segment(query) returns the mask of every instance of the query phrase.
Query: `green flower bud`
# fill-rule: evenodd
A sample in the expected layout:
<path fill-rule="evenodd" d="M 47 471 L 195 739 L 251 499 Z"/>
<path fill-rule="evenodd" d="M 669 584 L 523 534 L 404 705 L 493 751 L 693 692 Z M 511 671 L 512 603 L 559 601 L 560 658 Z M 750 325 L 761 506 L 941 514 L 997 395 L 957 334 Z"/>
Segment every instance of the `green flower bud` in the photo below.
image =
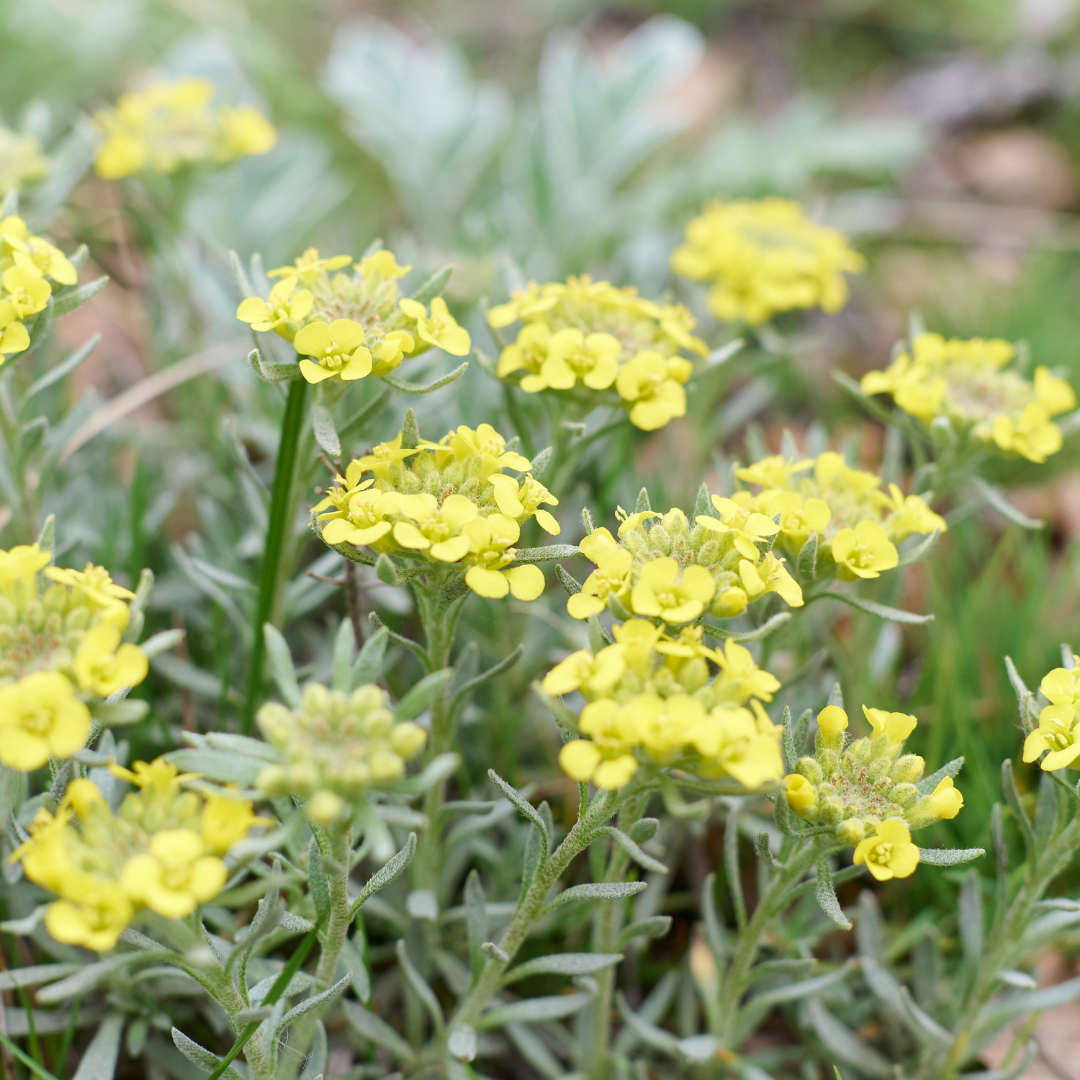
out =
<path fill-rule="evenodd" d="M 921 779 L 925 768 L 925 761 L 917 754 L 906 754 L 899 757 L 894 764 L 891 773 L 893 780 L 902 784 L 908 783 L 912 784 Z"/>
<path fill-rule="evenodd" d="M 796 771 L 807 779 L 811 784 L 818 785 L 822 783 L 824 775 L 821 766 L 815 758 L 807 756 L 807 757 L 800 758 L 796 766 Z"/>
<path fill-rule="evenodd" d="M 301 709 L 307 714 L 312 717 L 325 715 L 329 711 L 330 701 L 330 695 L 326 688 L 319 684 L 312 683 L 305 687 L 301 701 Z"/>
<path fill-rule="evenodd" d="M 850 818 L 839 823 L 836 828 L 836 837 L 846 844 L 854 845 L 863 839 L 866 831 L 866 826 L 863 820 L 859 818 Z"/>
<path fill-rule="evenodd" d="M 918 789 L 913 783 L 901 783 L 894 786 L 890 796 L 892 802 L 903 808 L 911 807 L 919 797 Z"/>
<path fill-rule="evenodd" d="M 818 753 L 817 759 L 822 769 L 824 775 L 828 775 L 836 771 L 840 764 L 840 756 L 835 750 L 829 749 L 825 749 Z"/>
<path fill-rule="evenodd" d="M 833 795 L 825 798 L 819 801 L 819 817 L 822 821 L 834 824 L 842 820 L 844 813 L 844 806 L 840 798 Z"/>

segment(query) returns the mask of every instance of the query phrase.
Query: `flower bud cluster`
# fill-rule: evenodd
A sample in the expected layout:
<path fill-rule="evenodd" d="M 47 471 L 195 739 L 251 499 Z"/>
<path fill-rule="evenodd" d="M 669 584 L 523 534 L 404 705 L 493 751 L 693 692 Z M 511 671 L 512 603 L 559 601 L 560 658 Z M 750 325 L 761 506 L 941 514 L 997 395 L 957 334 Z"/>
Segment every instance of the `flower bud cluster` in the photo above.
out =
<path fill-rule="evenodd" d="M 999 339 L 947 339 L 933 332 L 916 335 L 910 348 L 900 353 L 885 371 L 868 372 L 860 384 L 865 394 L 890 393 L 899 407 L 928 425 L 940 419 L 957 435 L 1039 463 L 1062 448 L 1062 431 L 1050 418 L 1077 408 L 1077 398 L 1068 382 L 1041 366 L 1036 369 L 1033 380 L 1027 380 L 1019 369 L 1006 367 L 1017 357 L 1017 349 L 1009 342 Z"/>
<path fill-rule="evenodd" d="M 257 109 L 247 106 L 214 105 L 215 87 L 209 80 L 191 77 L 172 82 L 155 83 L 140 91 L 122 94 L 114 107 L 97 113 L 93 121 L 104 138 L 95 155 L 94 168 L 104 179 L 118 179 L 146 171 L 168 174 L 200 162 L 226 163 L 241 157 L 265 154 L 275 146 L 278 136 L 270 123 Z"/>
<path fill-rule="evenodd" d="M 148 673 L 148 659 L 137 645 L 121 642 L 129 621 L 129 602 L 135 594 L 113 582 L 106 569 L 88 564 L 82 572 L 50 566 L 52 555 L 35 544 L 0 552 L 0 763 L 17 770 L 34 770 L 51 759 L 69 758 L 84 746 L 91 729 L 91 706 L 122 689 L 141 683 Z"/>
<path fill-rule="evenodd" d="M 671 265 L 677 275 L 713 283 L 708 294 L 708 308 L 720 320 L 761 324 L 780 312 L 817 307 L 832 315 L 842 309 L 849 295 L 844 273 L 862 272 L 866 263 L 839 231 L 812 222 L 798 203 L 777 197 L 711 203 L 686 228 L 685 241 L 672 252 Z"/>
<path fill-rule="evenodd" d="M 1072 668 L 1057 668 L 1047 674 L 1040 683 L 1040 692 L 1050 703 L 1040 711 L 1038 727 L 1026 737 L 1023 756 L 1025 762 L 1035 761 L 1046 752 L 1040 763 L 1042 770 L 1052 771 L 1066 767 L 1080 768 L 1080 693 L 1080 657 L 1074 656 Z"/>
<path fill-rule="evenodd" d="M 420 439 L 413 425 L 408 439 L 403 431 L 392 441 L 375 446 L 371 453 L 351 462 L 327 497 L 315 507 L 323 542 L 368 547 L 377 554 L 390 554 L 444 568 L 455 567 L 463 571 L 465 584 L 479 595 L 496 599 L 511 593 L 519 600 L 534 600 L 544 591 L 544 574 L 533 564 L 513 566 L 522 523 L 534 518 L 545 531 L 556 536 L 561 527 L 544 505 L 558 505 L 553 495 L 529 474 L 519 479 L 502 470 L 528 473 L 532 463 L 507 445 L 506 440 L 487 423 L 475 429 L 462 425 L 436 443 Z"/>
<path fill-rule="evenodd" d="M 266 704 L 256 716 L 262 735 L 278 753 L 279 761 L 262 769 L 257 782 L 260 789 L 273 796 L 289 794 L 306 798 L 306 812 L 312 820 L 325 824 L 345 815 L 348 804 L 356 802 L 368 789 L 390 787 L 404 775 L 406 762 L 417 754 L 425 744 L 426 732 L 414 722 L 397 722 L 385 692 L 374 685 L 364 685 L 348 695 L 313 683 L 305 688 L 299 708 L 294 710 L 277 703 Z"/>
<path fill-rule="evenodd" d="M 747 648 L 729 640 L 723 648 L 712 649 L 703 644 L 703 627 L 686 627 L 674 638 L 647 620 L 633 619 L 613 627 L 615 642 L 595 653 L 586 648 L 570 655 L 547 674 L 542 687 L 551 696 L 579 692 L 586 702 L 578 718 L 578 729 L 585 738 L 572 740 L 563 747 L 559 760 L 566 774 L 609 790 L 625 786 L 643 763 L 686 770 L 709 780 L 729 775 L 750 790 L 780 778 L 783 770 L 779 747 L 780 729 L 772 724 L 763 707 L 780 687 L 778 679 L 757 666 Z"/>
<path fill-rule="evenodd" d="M 798 759 L 796 772 L 785 777 L 788 807 L 811 823 L 833 827 L 839 840 L 857 846 L 856 861 L 865 861 L 867 852 L 879 843 L 899 844 L 897 826 L 902 826 L 909 839 L 897 849 L 908 853 L 885 876 L 908 876 L 918 862 L 918 849 L 910 844 L 910 832 L 940 820 L 954 818 L 963 805 L 963 798 L 948 776 L 930 793 L 922 794 L 917 785 L 923 777 L 925 762 L 919 755 L 903 753 L 903 744 L 917 725 L 915 716 L 864 707 L 863 712 L 872 729 L 872 735 L 846 743 L 847 714 L 838 706 L 828 706 L 819 713 L 814 755 Z M 870 871 L 883 880 L 877 869 L 889 868 L 869 857 Z M 902 874 L 911 853 L 914 849 L 916 861 Z M 883 834 L 893 840 L 878 841 Z"/>
<path fill-rule="evenodd" d="M 610 398 L 629 410 L 631 423 L 644 430 L 655 430 L 687 412 L 684 385 L 692 373 L 692 363 L 678 354 L 683 350 L 706 356 L 709 348 L 691 333 L 696 324 L 692 315 L 684 306 L 641 299 L 633 287 L 618 288 L 605 281 L 594 282 L 587 274 L 563 282 L 530 283 L 527 288 L 513 293 L 511 301 L 491 309 L 487 322 L 497 330 L 519 321 L 523 324 L 514 342 L 502 349 L 497 370 L 498 377 L 516 381 L 525 392 L 557 391 L 570 394 L 590 409 Z"/>
<path fill-rule="evenodd" d="M 650 510 L 627 515 L 619 508 L 621 520 L 617 539 L 605 528 L 596 529 L 580 543 L 580 549 L 596 566 L 579 591 L 568 599 L 568 613 L 581 620 L 609 608 L 617 618 L 636 616 L 653 619 L 668 627 L 697 621 L 707 614 L 726 619 L 739 614 L 750 604 L 775 591 L 790 607 L 803 606 L 802 590 L 772 549 L 777 532 L 777 523 L 761 514 L 713 495 L 711 507 L 691 524 L 682 510 L 673 509 L 662 515 Z"/>
<path fill-rule="evenodd" d="M 62 287 L 75 284 L 78 276 L 76 268 L 62 252 L 42 237 L 32 235 L 21 217 L 11 215 L 0 219 L 0 365 L 11 355 L 25 351 L 31 344 L 26 322 L 45 309 L 51 296 Z"/>
<path fill-rule="evenodd" d="M 13 853 L 11 862 L 20 861 L 27 878 L 59 896 L 47 909 L 44 923 L 55 940 L 104 952 L 113 947 L 122 931 L 146 909 L 168 919 L 182 919 L 221 892 L 229 875 L 223 856 L 255 826 L 270 823 L 254 816 L 251 802 L 225 794 L 204 795 L 182 789 L 183 782 L 195 779 L 195 774 L 182 774 L 161 758 L 150 763 L 136 762 L 132 771 L 112 765 L 113 774 L 136 785 L 139 790 L 126 795 L 117 814 L 89 779 L 72 780 L 55 812 L 40 809 L 30 829 L 30 838 Z"/>
<path fill-rule="evenodd" d="M 895 545 L 912 535 L 946 530 L 945 520 L 931 510 L 924 499 L 915 495 L 905 496 L 897 485 L 890 483 L 888 493 L 882 489 L 882 480 L 872 472 L 850 468 L 838 452 L 827 450 L 814 459 L 792 461 L 775 454 L 734 472 L 737 480 L 760 489 L 756 494 L 746 489 L 736 491 L 729 500 L 714 500 L 718 506 L 731 504 L 778 521 L 776 545 L 793 557 L 798 555 L 812 535 L 816 538 L 816 574 L 833 574 L 846 580 L 873 578 L 898 565 L 899 554 Z"/>
<path fill-rule="evenodd" d="M 248 296 L 237 308 L 237 317 L 259 332 L 273 331 L 293 344 L 300 357 L 300 373 L 311 384 L 334 378 L 346 382 L 392 374 L 407 356 L 416 356 L 436 346 L 455 356 L 466 356 L 472 347 L 468 332 L 457 324 L 441 297 L 432 298 L 430 309 L 417 300 L 402 296 L 397 282 L 411 270 L 411 266 L 399 266 L 392 252 L 380 248 L 354 264 L 351 255 L 322 258 L 314 247 L 290 264 L 268 271 L 268 278 L 279 278 L 267 298 Z"/>
<path fill-rule="evenodd" d="M 18 133 L 0 124 L 0 200 L 11 191 L 19 191 L 43 179 L 50 172 L 50 161 L 43 155 L 40 140 L 33 135 Z"/>

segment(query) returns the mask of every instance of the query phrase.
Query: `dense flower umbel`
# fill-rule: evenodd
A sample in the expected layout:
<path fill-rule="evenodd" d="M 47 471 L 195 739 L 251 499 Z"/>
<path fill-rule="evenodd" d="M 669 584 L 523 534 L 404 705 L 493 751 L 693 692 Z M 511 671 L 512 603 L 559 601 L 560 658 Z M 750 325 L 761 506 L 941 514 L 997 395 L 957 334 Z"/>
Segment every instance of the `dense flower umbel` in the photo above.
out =
<path fill-rule="evenodd" d="M 261 332 L 272 330 L 292 343 L 300 357 L 301 374 L 311 384 L 335 377 L 344 381 L 391 374 L 405 358 L 438 347 L 455 356 L 466 356 L 472 347 L 468 332 L 453 320 L 442 297 L 433 298 L 429 309 L 417 301 L 401 295 L 397 281 L 411 270 L 411 266 L 399 266 L 391 252 L 381 248 L 354 265 L 351 255 L 322 258 L 316 249 L 309 249 L 292 264 L 269 271 L 268 277 L 278 279 L 267 298 L 249 296 L 238 306 L 237 317 Z"/>
<path fill-rule="evenodd" d="M 916 335 L 910 349 L 901 352 L 885 371 L 868 372 L 860 383 L 865 394 L 890 393 L 900 408 L 927 424 L 939 417 L 947 420 L 955 431 L 1007 454 L 1017 455 L 1039 463 L 1062 448 L 1062 431 L 1050 418 L 1076 408 L 1077 399 L 1070 385 L 1044 367 L 1036 368 L 1033 380 L 1026 379 L 1018 369 L 1006 367 L 1018 356 L 1014 345 L 1001 339 L 946 339 L 934 332 Z"/>
<path fill-rule="evenodd" d="M 848 288 L 844 274 L 863 271 L 864 259 L 850 248 L 844 236 L 835 229 L 824 227 L 807 218 L 800 204 L 772 196 L 758 201 L 711 202 L 686 228 L 685 241 L 672 252 L 671 267 L 680 276 L 713 283 L 708 295 L 708 308 L 720 320 L 761 324 L 780 312 L 818 307 L 833 315 L 847 302 Z"/>
<path fill-rule="evenodd" d="M 1080 657 L 1073 657 L 1075 667 L 1054 669 L 1044 677 L 1040 686 L 1041 693 L 1051 703 L 1042 709 L 1037 729 L 1028 735 L 1025 741 L 1023 756 L 1025 762 L 1036 761 L 1044 752 L 1049 751 L 1040 763 L 1042 770 L 1052 771 L 1067 767 L 1080 768 L 1080 693 Z"/>
<path fill-rule="evenodd" d="M 112 765 L 113 774 L 136 785 L 139 790 L 126 795 L 115 815 L 95 784 L 86 779 L 74 779 L 54 813 L 41 808 L 31 827 L 30 838 L 11 855 L 11 862 L 20 861 L 28 879 L 59 896 L 46 911 L 45 925 L 55 940 L 104 952 L 114 947 L 120 933 L 146 909 L 168 919 L 183 918 L 221 892 L 229 874 L 223 856 L 255 826 L 269 823 L 254 816 L 251 802 L 223 794 L 203 795 L 181 789 L 182 782 L 194 778 L 193 774 L 178 775 L 177 769 L 160 759 L 150 763 L 135 762 L 134 772 Z"/>
<path fill-rule="evenodd" d="M 557 535 L 561 527 L 543 505 L 557 505 L 557 500 L 530 473 L 519 479 L 501 471 L 529 472 L 531 461 L 507 447 L 505 439 L 489 425 L 483 423 L 475 430 L 462 425 L 437 443 L 421 439 L 415 448 L 403 447 L 403 432 L 394 441 L 377 445 L 369 455 L 353 460 L 328 496 L 316 506 L 323 540 L 331 545 L 346 543 L 439 566 L 457 565 L 464 572 L 466 585 L 480 595 L 497 599 L 511 592 L 517 599 L 533 600 L 544 591 L 543 573 L 534 565 L 512 566 L 521 525 L 533 517 L 547 533 Z"/>
<path fill-rule="evenodd" d="M 52 294 L 62 286 L 75 284 L 78 271 L 62 252 L 42 237 L 31 234 L 22 218 L 12 215 L 0 220 L 0 366 L 9 356 L 29 348 L 30 340 L 26 322 L 46 307 Z"/>
<path fill-rule="evenodd" d="M 118 179 L 145 171 L 170 174 L 185 166 L 204 161 L 222 163 L 246 156 L 265 154 L 275 146 L 277 136 L 273 127 L 257 109 L 214 104 L 215 88 L 212 82 L 199 78 L 186 78 L 173 82 L 156 83 L 143 90 L 122 94 L 114 107 L 97 113 L 93 120 L 104 138 L 93 159 L 96 172 L 105 179 Z"/>
<path fill-rule="evenodd" d="M 692 525 L 682 511 L 674 508 L 663 515 L 649 510 L 626 516 L 622 511 L 617 540 L 605 527 L 596 529 L 580 543 L 580 549 L 596 566 L 579 592 L 568 599 L 568 610 L 572 617 L 583 619 L 609 608 L 618 618 L 631 614 L 656 620 L 661 626 L 676 626 L 697 621 L 707 613 L 723 619 L 740 614 L 751 603 L 774 591 L 791 607 L 803 605 L 802 590 L 788 572 L 783 561 L 770 551 L 778 529 L 772 519 L 715 498 L 717 515 L 699 515 Z"/>
<path fill-rule="evenodd" d="M 42 154 L 40 141 L 32 135 L 20 134 L 0 125 L 0 200 L 12 190 L 22 190 L 44 178 L 50 170 L 49 160 Z"/>
<path fill-rule="evenodd" d="M 940 820 L 954 818 L 964 803 L 951 778 L 943 778 L 930 793 L 921 793 L 917 785 L 922 778 L 925 764 L 919 755 L 903 754 L 903 743 L 917 725 L 915 716 L 864 707 L 863 712 L 872 729 L 871 736 L 845 744 L 848 715 L 838 706 L 828 706 L 819 713 L 814 755 L 799 759 L 795 773 L 786 776 L 787 802 L 794 812 L 811 823 L 833 826 L 839 839 L 856 846 L 855 862 L 864 862 L 878 880 L 911 875 L 918 862 L 918 848 L 910 841 L 910 832 Z"/>
<path fill-rule="evenodd" d="M 944 519 L 929 509 L 924 499 L 916 495 L 905 496 L 894 483 L 885 492 L 877 475 L 849 467 L 839 453 L 828 451 L 811 460 L 791 461 L 776 455 L 735 471 L 736 479 L 760 489 L 756 495 L 747 489 L 735 492 L 730 499 L 712 499 L 724 522 L 734 513 L 754 512 L 771 520 L 780 515 L 776 546 L 796 557 L 812 534 L 817 536 L 817 573 L 833 573 L 845 579 L 874 578 L 897 565 L 899 558 L 895 545 L 914 534 L 926 534 L 947 529 Z"/>
<path fill-rule="evenodd" d="M 128 602 L 135 594 L 113 583 L 106 569 L 88 564 L 84 572 L 50 567 L 51 555 L 34 544 L 0 552 L 0 763 L 17 770 L 35 770 L 52 758 L 68 758 L 84 746 L 92 725 L 89 705 L 144 680 L 148 672 L 147 658 L 137 645 L 120 642 L 129 619 Z"/>
<path fill-rule="evenodd" d="M 641 298 L 633 287 L 620 288 L 584 275 L 542 285 L 534 283 L 488 313 L 489 325 L 498 330 L 520 320 L 522 325 L 515 342 L 502 349 L 497 370 L 498 377 L 517 381 L 525 392 L 558 391 L 570 393 L 587 407 L 617 400 L 629 411 L 631 422 L 645 431 L 659 428 L 686 412 L 685 384 L 692 373 L 692 363 L 678 354 L 683 350 L 706 356 L 707 346 L 691 334 L 696 322 L 683 305 L 659 303 Z"/>
<path fill-rule="evenodd" d="M 772 724 L 760 702 L 769 702 L 780 685 L 773 675 L 758 668 L 748 650 L 730 640 L 722 650 L 704 646 L 702 627 L 687 627 L 674 638 L 647 620 L 633 619 L 614 627 L 615 643 L 594 654 L 586 648 L 570 655 L 547 675 L 542 686 L 549 695 L 566 695 L 578 690 L 586 700 L 577 724 L 584 738 L 569 741 L 560 752 L 560 764 L 570 777 L 610 790 L 624 786 L 644 763 L 683 769 L 710 779 L 728 775 L 751 790 L 780 779 L 783 771 L 779 747 L 780 729 Z"/>
<path fill-rule="evenodd" d="M 258 776 L 258 787 L 271 795 L 289 794 L 305 798 L 308 817 L 325 824 L 343 815 L 349 803 L 354 803 L 369 789 L 390 787 L 404 774 L 406 762 L 423 748 L 427 733 L 413 722 L 396 722 L 385 692 L 373 685 L 362 686 L 348 695 L 313 683 L 304 690 L 300 708 L 295 711 L 276 703 L 266 704 L 256 716 L 264 737 L 278 751 L 280 763 L 266 766 Z"/>

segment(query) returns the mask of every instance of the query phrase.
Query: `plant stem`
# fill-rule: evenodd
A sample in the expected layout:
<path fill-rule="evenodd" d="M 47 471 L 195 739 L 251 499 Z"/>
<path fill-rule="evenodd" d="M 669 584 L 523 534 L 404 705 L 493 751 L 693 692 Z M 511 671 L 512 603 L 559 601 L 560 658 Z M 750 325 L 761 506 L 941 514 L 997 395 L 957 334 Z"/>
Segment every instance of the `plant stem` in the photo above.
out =
<path fill-rule="evenodd" d="M 290 382 L 285 412 L 283 417 L 271 497 L 271 504 L 253 630 L 254 634 L 245 707 L 242 722 L 242 733 L 249 734 L 252 728 L 255 710 L 262 690 L 265 659 L 264 623 L 274 621 L 281 590 L 283 554 L 294 514 L 298 449 L 306 412 L 307 382 L 301 378 Z"/>
<path fill-rule="evenodd" d="M 550 890 L 574 858 L 588 847 L 596 838 L 597 830 L 631 798 L 642 793 L 642 789 L 632 785 L 618 791 L 597 793 L 584 815 L 578 818 L 568 834 L 544 864 L 538 867 L 528 888 L 519 903 L 516 912 L 497 945 L 507 956 L 506 961 L 488 956 L 482 971 L 448 1027 L 452 1028 L 457 1023 L 475 1025 L 488 1002 L 497 990 L 503 974 L 538 919 Z"/>
<path fill-rule="evenodd" d="M 22 542 L 31 543 L 37 538 L 36 506 L 31 485 L 28 481 L 26 465 L 20 452 L 20 431 L 19 422 L 8 391 L 8 383 L 0 380 L 0 432 L 6 448 L 6 457 L 10 466 L 10 473 L 18 495 Z"/>
<path fill-rule="evenodd" d="M 781 913 L 792 898 L 792 890 L 814 864 L 836 846 L 835 838 L 820 836 L 796 848 L 775 871 L 766 889 L 759 899 L 752 917 L 738 935 L 735 952 L 725 974 L 720 995 L 719 1010 L 723 1025 L 721 1040 L 727 1050 L 736 1050 L 731 1044 L 736 1036 L 739 1006 L 745 987 L 745 980 L 756 957 L 763 937 L 773 919 Z"/>
<path fill-rule="evenodd" d="M 338 961 L 351 923 L 348 893 L 349 859 L 352 848 L 352 828 L 343 828 L 329 831 L 330 853 L 324 864 L 327 875 L 330 894 L 330 901 L 328 925 L 322 940 L 320 955 L 314 976 L 327 987 L 333 983 Z"/>
<path fill-rule="evenodd" d="M 611 1031 L 611 1013 L 615 982 L 615 967 L 608 967 L 595 974 L 598 990 L 592 1004 L 591 1026 L 590 1075 L 596 1080 L 603 1080 L 610 1075 L 608 1056 Z M 623 910 L 622 900 L 603 901 L 595 918 L 594 951 L 601 954 L 616 953 Z M 627 832 L 641 817 L 648 803 L 648 795 L 643 793 L 630 800 L 620 813 L 619 824 L 623 832 Z M 616 882 L 621 879 L 629 863 L 629 854 L 618 843 L 613 845 L 604 882 Z"/>

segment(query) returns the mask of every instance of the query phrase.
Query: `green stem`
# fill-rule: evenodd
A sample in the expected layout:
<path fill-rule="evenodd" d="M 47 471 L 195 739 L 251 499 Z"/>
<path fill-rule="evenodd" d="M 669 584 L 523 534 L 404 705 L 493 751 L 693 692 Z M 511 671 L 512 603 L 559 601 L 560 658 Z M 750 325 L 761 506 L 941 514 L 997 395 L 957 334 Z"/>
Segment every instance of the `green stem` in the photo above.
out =
<path fill-rule="evenodd" d="M 348 892 L 349 860 L 352 849 L 352 829 L 332 830 L 329 835 L 330 847 L 329 857 L 324 860 L 330 894 L 330 902 L 328 924 L 322 943 L 320 956 L 314 976 L 327 987 L 333 983 L 338 962 L 351 922 Z"/>
<path fill-rule="evenodd" d="M 283 554 L 291 527 L 295 508 L 298 449 L 306 412 L 307 382 L 301 379 L 291 381 L 282 425 L 272 490 L 270 513 L 261 571 L 259 592 L 253 629 L 254 635 L 242 730 L 248 735 L 252 728 L 255 710 L 262 691 L 265 660 L 264 624 L 274 621 L 281 590 Z"/>
<path fill-rule="evenodd" d="M 30 543 L 37 538 L 36 507 L 31 486 L 28 481 L 26 466 L 19 449 L 20 435 L 19 422 L 11 401 L 6 382 L 0 382 L 0 432 L 6 448 L 6 456 L 10 466 L 10 471 L 20 505 L 21 533 L 24 542 Z"/>
<path fill-rule="evenodd" d="M 611 1015 L 615 981 L 615 967 L 608 967 L 595 974 L 598 990 L 591 1007 L 591 1047 L 590 1056 L 591 1076 L 596 1080 L 603 1080 L 611 1074 L 608 1060 L 611 1031 Z M 612 900 L 602 902 L 595 918 L 594 951 L 601 954 L 612 954 L 616 952 L 623 911 L 623 901 Z M 620 813 L 619 825 L 625 833 L 640 819 L 648 803 L 648 795 L 644 793 L 630 800 Z M 630 861 L 629 854 L 618 843 L 613 845 L 604 882 L 620 881 Z"/>
<path fill-rule="evenodd" d="M 727 1050 L 737 1049 L 731 1045 L 735 1037 L 740 1003 L 745 987 L 746 978 L 756 958 L 763 937 L 772 922 L 791 901 L 794 889 L 814 864 L 836 847 L 835 838 L 821 836 L 795 849 L 784 863 L 777 868 L 760 898 L 750 920 L 738 935 L 735 952 L 725 974 L 720 996 L 719 1009 L 723 1027 L 721 1041 Z"/>
<path fill-rule="evenodd" d="M 488 957 L 482 971 L 448 1027 L 458 1024 L 475 1025 L 488 1002 L 497 991 L 501 978 L 538 919 L 550 890 L 575 857 L 587 848 L 596 838 L 597 830 L 631 798 L 641 793 L 642 789 L 632 785 L 618 791 L 599 793 L 546 862 L 538 868 L 510 923 L 497 945 L 506 956 L 505 960 Z"/>

